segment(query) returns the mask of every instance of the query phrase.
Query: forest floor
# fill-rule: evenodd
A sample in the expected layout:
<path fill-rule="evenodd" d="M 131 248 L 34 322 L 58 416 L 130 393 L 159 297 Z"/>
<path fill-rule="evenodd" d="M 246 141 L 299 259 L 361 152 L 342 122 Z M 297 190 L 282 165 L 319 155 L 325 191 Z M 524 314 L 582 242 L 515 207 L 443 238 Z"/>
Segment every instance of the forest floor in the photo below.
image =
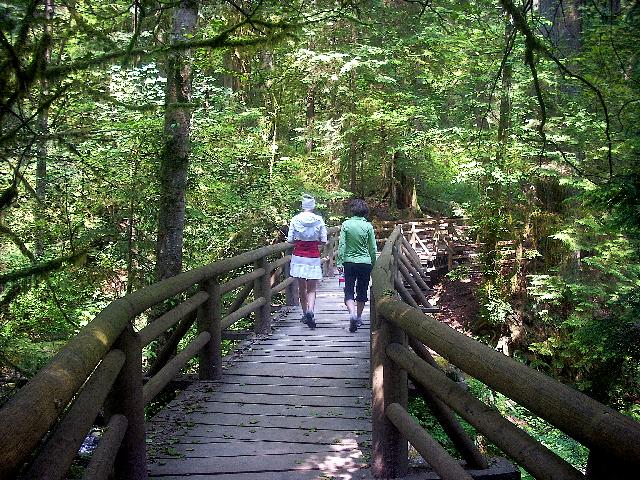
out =
<path fill-rule="evenodd" d="M 440 308 L 440 312 L 435 314 L 435 318 L 439 321 L 448 325 L 458 331 L 467 335 L 477 332 L 479 328 L 478 324 L 480 305 L 478 299 L 477 292 L 482 280 L 482 275 L 479 273 L 471 273 L 466 278 L 460 279 L 451 279 L 445 276 L 437 280 L 433 287 L 435 291 L 431 297 Z"/>

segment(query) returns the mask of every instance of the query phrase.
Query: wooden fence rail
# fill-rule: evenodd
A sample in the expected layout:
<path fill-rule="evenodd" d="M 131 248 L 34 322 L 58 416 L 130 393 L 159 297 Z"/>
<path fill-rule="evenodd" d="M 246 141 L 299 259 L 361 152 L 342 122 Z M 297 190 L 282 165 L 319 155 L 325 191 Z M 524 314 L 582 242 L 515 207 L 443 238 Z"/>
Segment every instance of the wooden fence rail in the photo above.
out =
<path fill-rule="evenodd" d="M 271 305 L 273 295 L 285 291 L 287 305 L 297 304 L 295 284 L 289 273 L 291 243 L 279 243 L 254 250 L 186 272 L 134 292 L 112 302 L 85 327 L 0 410 L 0 478 L 64 479 L 79 449 L 99 414 L 105 417 L 107 427 L 85 473 L 87 479 L 115 478 L 119 480 L 145 480 L 147 476 L 144 418 L 144 408 L 167 386 L 192 358 L 198 357 L 199 379 L 219 379 L 222 375 L 222 341 L 226 330 L 239 320 L 255 312 L 253 329 L 257 333 L 267 333 L 271 327 Z M 133 328 L 135 320 L 141 313 L 172 299 L 177 305 L 137 332 Z M 332 227 L 322 254 L 323 272 L 333 272 L 339 227 Z M 161 336 L 166 336 L 162 348 L 146 374 L 142 369 L 142 349 Z M 222 311 L 224 294 L 234 298 L 228 310 Z M 177 352 L 195 323 L 196 328 L 192 339 Z"/>
<path fill-rule="evenodd" d="M 376 222 L 377 245 L 381 249 L 387 238 L 396 227 L 401 227 L 403 234 L 403 250 L 406 257 L 411 257 L 412 262 L 425 262 L 429 270 L 452 270 L 455 262 L 468 260 L 469 256 L 464 247 L 472 244 L 467 237 L 469 228 L 466 224 L 467 219 L 461 218 L 436 218 L 428 217 L 421 219 L 417 219 L 400 223 L 390 221 Z"/>
<path fill-rule="evenodd" d="M 538 479 L 554 479 L 622 480 L 636 477 L 640 471 L 640 423 L 543 374 L 524 365 L 458 332 L 423 312 L 420 306 L 404 287 L 407 276 L 420 277 L 407 268 L 409 253 L 399 225 L 390 235 L 373 270 L 371 325 L 372 362 L 373 472 L 376 477 L 395 478 L 405 476 L 408 470 L 407 439 L 411 442 L 442 478 L 462 478 L 457 460 L 443 458 L 443 451 L 432 449 L 432 438 L 418 431 L 405 412 L 407 404 L 407 381 L 409 377 L 423 390 L 440 411 L 436 418 L 445 424 L 445 431 L 461 431 L 451 425 L 454 421 L 451 415 L 442 415 L 442 410 L 452 409 L 489 439 L 513 460 Z M 520 404 L 586 446 L 591 451 L 586 475 L 575 468 L 451 380 L 430 360 L 426 346 L 435 351 L 455 366 Z M 478 466 L 477 454 L 467 441 L 454 440 L 469 465 Z M 415 290 L 420 287 L 415 281 L 408 284 Z"/>

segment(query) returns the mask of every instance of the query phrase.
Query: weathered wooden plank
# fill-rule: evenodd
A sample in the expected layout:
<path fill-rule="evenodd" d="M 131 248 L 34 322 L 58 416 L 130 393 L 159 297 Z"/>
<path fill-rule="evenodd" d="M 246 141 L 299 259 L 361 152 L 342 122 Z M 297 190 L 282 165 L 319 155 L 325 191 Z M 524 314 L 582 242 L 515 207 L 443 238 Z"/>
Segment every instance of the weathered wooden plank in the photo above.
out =
<path fill-rule="evenodd" d="M 349 317 L 344 315 L 334 319 L 321 317 L 320 318 L 316 311 L 316 320 L 321 322 L 324 331 L 316 332 L 325 335 L 344 336 L 351 337 L 355 335 L 355 333 L 345 333 L 344 330 L 345 324 L 348 328 L 349 322 Z M 282 323 L 279 325 L 291 330 L 287 332 L 287 335 L 304 335 L 308 336 L 310 332 L 307 326 L 301 322 L 299 318 L 295 318 Z M 368 322 L 363 322 L 362 330 L 366 330 L 366 325 L 368 328 Z M 275 335 L 279 333 L 279 329 L 275 329 Z"/>
<path fill-rule="evenodd" d="M 363 348 L 368 342 L 357 341 L 348 343 L 344 342 L 339 344 L 332 342 L 316 342 L 312 351 L 308 347 L 313 344 L 308 342 L 303 344 L 289 343 L 262 343 L 237 352 L 238 356 L 255 353 L 260 354 L 275 352 L 297 352 L 310 353 L 331 352 L 360 353 L 367 351 Z"/>
<path fill-rule="evenodd" d="M 368 344 L 368 336 L 363 329 L 361 336 L 357 336 L 358 332 L 348 336 L 338 334 L 334 335 L 324 334 L 319 332 L 315 332 L 315 336 L 310 336 L 308 328 L 304 335 L 273 335 L 270 340 L 260 344 L 263 345 L 321 345 L 325 344 L 334 345 L 363 345 Z"/>
<path fill-rule="evenodd" d="M 362 386 L 366 383 L 359 381 L 354 381 L 350 379 L 318 378 L 314 380 L 300 377 L 277 377 L 277 380 L 270 376 L 259 376 L 247 374 L 238 374 L 228 373 L 218 382 L 200 382 L 195 386 L 195 390 L 212 388 L 216 385 L 239 384 L 263 385 L 265 384 L 277 386 L 317 386 L 319 387 Z"/>
<path fill-rule="evenodd" d="M 267 347 L 263 349 L 259 348 L 237 352 L 233 358 L 238 360 L 248 356 L 263 356 L 265 357 L 283 355 L 287 356 L 291 355 L 315 357 L 322 355 L 330 354 L 334 357 L 348 357 L 355 354 L 361 355 L 366 352 L 365 345 L 349 345 L 339 346 L 324 344 L 318 344 L 309 349 L 310 345 L 300 345 L 302 346 L 290 345 L 284 346 L 280 348 L 275 345 Z"/>
<path fill-rule="evenodd" d="M 330 336 L 312 339 L 313 338 L 291 336 L 280 339 L 276 339 L 256 345 L 250 349 L 236 352 L 240 355 L 245 351 L 261 350 L 263 349 L 267 350 L 276 348 L 282 350 L 315 351 L 332 351 L 336 350 L 343 351 L 356 349 L 360 351 L 366 351 L 366 346 L 370 343 L 365 340 L 365 336 L 361 337 L 355 337 L 348 339 L 344 339 L 340 336 Z M 313 346 L 313 350 L 309 349 Z"/>
<path fill-rule="evenodd" d="M 246 403 L 203 402 L 201 403 L 177 406 L 171 409 L 166 409 L 157 415 L 158 420 L 167 420 L 183 414 L 185 421 L 194 420 L 191 416 L 192 413 L 225 415 L 223 414 L 238 414 L 252 417 L 261 415 L 272 416 L 308 417 L 327 418 L 362 419 L 362 407 L 358 405 L 345 405 L 335 404 L 318 406 L 301 404 L 293 405 Z M 337 397 L 343 399 L 349 397 Z"/>
<path fill-rule="evenodd" d="M 366 382 L 361 382 L 352 386 L 348 383 L 345 387 L 331 386 L 299 385 L 280 385 L 240 383 L 221 384 L 217 386 L 189 397 L 189 399 L 198 401 L 206 396 L 208 398 L 215 394 L 238 393 L 254 394 L 261 393 L 265 394 L 296 395 L 304 396 L 309 395 L 323 395 L 329 397 L 334 397 L 359 395 L 365 398 L 370 398 L 371 394 Z"/>
<path fill-rule="evenodd" d="M 349 325 L 349 317 L 341 315 L 338 319 L 326 319 L 320 316 L 316 313 L 316 320 L 322 323 L 323 330 L 319 332 L 313 332 L 327 336 L 340 336 L 348 338 L 357 338 L 357 333 L 344 332 L 344 327 Z M 272 334 L 277 335 L 284 331 L 286 335 L 303 336 L 310 337 L 310 332 L 307 326 L 301 322 L 299 318 L 294 318 L 280 324 L 280 329 L 276 328 Z M 369 325 L 368 321 L 363 321 L 362 329 L 366 330 Z"/>
<path fill-rule="evenodd" d="M 169 448 L 161 448 L 155 458 L 187 458 L 228 457 L 252 455 L 260 455 L 267 451 L 271 455 L 276 455 L 300 453 L 325 453 L 351 451 L 358 448 L 357 442 L 353 439 L 332 443 L 275 442 L 263 441 L 253 441 L 249 440 L 234 442 L 222 442 L 190 443 L 178 444 Z"/>
<path fill-rule="evenodd" d="M 319 366 L 339 365 L 354 366 L 359 364 L 368 365 L 368 359 L 345 356 L 310 356 L 263 356 L 241 357 L 236 360 L 241 365 L 274 363 L 292 365 L 309 364 Z"/>
<path fill-rule="evenodd" d="M 334 321 L 327 321 L 320 317 L 316 314 L 316 318 L 317 322 L 321 322 L 323 329 L 316 333 L 325 336 L 342 337 L 346 337 L 347 339 L 358 338 L 358 332 L 352 333 L 348 331 L 349 321 L 349 317 L 341 317 Z M 310 332 L 306 325 L 299 321 L 301 319 L 295 318 L 280 325 L 287 330 L 286 335 L 302 336 L 309 338 Z M 363 326 L 357 331 L 362 332 L 369 330 L 369 321 L 363 321 Z M 273 334 L 278 335 L 281 330 L 275 329 Z"/>
<path fill-rule="evenodd" d="M 355 369 L 344 366 L 327 365 L 322 368 L 314 368 L 314 364 L 308 364 L 309 368 L 304 368 L 300 365 L 290 365 L 282 363 L 258 364 L 249 364 L 237 365 L 227 368 L 228 373 L 237 373 L 242 369 L 243 373 L 247 374 L 280 377 L 326 378 L 368 378 L 368 372 L 363 369 Z"/>
<path fill-rule="evenodd" d="M 352 439 L 362 442 L 368 442 L 372 439 L 370 432 L 356 429 L 349 431 L 338 431 L 329 429 L 305 430 L 286 428 L 245 427 L 197 424 L 187 426 L 183 424 L 178 425 L 167 422 L 154 422 L 148 436 L 152 444 L 160 445 L 165 443 L 166 438 L 170 440 L 169 444 L 176 445 L 175 441 L 182 443 L 198 443 L 206 441 L 223 441 L 234 442 L 248 440 L 326 443 L 335 443 Z"/>
<path fill-rule="evenodd" d="M 262 357 L 270 359 L 293 358 L 305 358 L 309 359 L 326 358 L 337 358 L 366 359 L 368 362 L 369 356 L 366 352 L 355 350 L 327 349 L 326 347 L 321 351 L 315 351 L 311 352 L 304 350 L 291 349 L 289 350 L 251 350 L 239 356 L 237 361 L 249 360 Z"/>
<path fill-rule="evenodd" d="M 305 471 L 298 471 L 292 470 L 290 471 L 264 472 L 252 473 L 230 474 L 214 474 L 192 475 L 188 477 L 191 480 L 328 480 L 333 476 L 322 471 L 311 470 Z M 353 480 L 366 480 L 372 478 L 367 470 L 365 469 L 358 471 L 349 473 L 349 478 Z M 164 480 L 183 480 L 184 476 L 166 476 L 156 477 L 151 474 L 149 478 L 156 478 Z M 429 477 L 430 479 L 437 477 Z"/>
<path fill-rule="evenodd" d="M 155 475 L 198 474 L 206 474 L 215 472 L 222 473 L 243 473 L 286 470 L 304 471 L 308 470 L 339 471 L 355 471 L 367 466 L 362 460 L 362 453 L 344 452 L 297 454 L 237 456 L 233 458 L 224 457 L 190 458 L 188 462 L 181 459 L 167 459 L 153 466 L 152 470 Z"/>
<path fill-rule="evenodd" d="M 250 357 L 257 357 L 265 355 L 274 357 L 283 356 L 292 356 L 299 357 L 303 356 L 312 357 L 318 357 L 337 356 L 361 358 L 369 358 L 361 356 L 367 353 L 360 347 L 348 347 L 344 348 L 338 347 L 332 347 L 324 345 L 311 350 L 304 348 L 297 348 L 292 346 L 280 348 L 272 348 L 247 350 L 238 354 L 235 358 L 240 359 Z"/>
<path fill-rule="evenodd" d="M 165 416 L 165 421 L 188 424 L 217 425 L 236 426 L 251 429 L 258 426 L 276 428 L 290 428 L 314 431 L 320 429 L 341 431 L 364 430 L 369 428 L 369 420 L 364 417 L 357 419 L 330 417 L 292 417 L 277 415 L 257 415 L 249 416 L 241 414 L 211 414 L 194 412 L 187 415 L 177 414 Z M 157 420 L 162 421 L 162 417 Z"/>

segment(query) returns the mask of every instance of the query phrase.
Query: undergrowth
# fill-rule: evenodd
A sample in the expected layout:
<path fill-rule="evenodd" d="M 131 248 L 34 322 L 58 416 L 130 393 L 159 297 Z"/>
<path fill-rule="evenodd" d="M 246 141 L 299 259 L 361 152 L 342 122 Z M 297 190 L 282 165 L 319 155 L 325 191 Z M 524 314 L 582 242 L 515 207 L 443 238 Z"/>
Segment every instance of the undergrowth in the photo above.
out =
<path fill-rule="evenodd" d="M 475 397 L 492 406 L 504 417 L 524 430 L 534 438 L 576 468 L 584 472 L 586 465 L 588 453 L 587 448 L 526 409 L 498 392 L 492 390 L 482 383 L 474 379 L 466 379 L 469 389 Z M 455 447 L 429 409 L 425 402 L 420 395 L 415 393 L 410 395 L 408 407 L 409 412 L 417 419 L 422 427 L 434 438 L 455 458 L 461 458 Z M 463 428 L 482 452 L 489 456 L 506 456 L 498 447 L 492 444 L 464 420 L 456 415 Z M 534 477 L 521 468 L 522 480 L 534 480 Z"/>

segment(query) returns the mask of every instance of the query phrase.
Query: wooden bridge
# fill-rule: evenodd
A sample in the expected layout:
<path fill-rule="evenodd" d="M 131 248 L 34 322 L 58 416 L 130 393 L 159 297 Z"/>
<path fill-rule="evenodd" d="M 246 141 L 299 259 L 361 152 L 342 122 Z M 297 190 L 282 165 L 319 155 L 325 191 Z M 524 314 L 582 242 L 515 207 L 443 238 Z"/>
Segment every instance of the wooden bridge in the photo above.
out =
<path fill-rule="evenodd" d="M 243 344 L 229 360 L 220 381 L 194 383 L 151 420 L 148 436 L 153 446 L 149 468 L 150 478 L 207 478 L 273 480 L 329 478 L 369 478 L 367 464 L 371 444 L 368 317 L 357 333 L 349 333 L 349 323 L 337 278 L 327 278 L 319 287 L 316 314 L 317 328 L 313 331 L 300 321 L 300 308 L 287 309 L 275 318 L 272 333 Z"/>
<path fill-rule="evenodd" d="M 505 453 L 510 460 L 540 479 L 632 479 L 640 472 L 640 424 L 591 399 L 445 326 L 430 317 L 428 270 L 447 268 L 467 255 L 457 244 L 456 223 L 448 220 L 444 237 L 432 235 L 431 247 L 423 234 L 431 229 L 429 222 L 412 229 L 396 226 L 385 241 L 374 271 L 370 321 L 353 334 L 348 332 L 346 311 L 333 271 L 338 229 L 333 227 L 322 257 L 326 277 L 319 291 L 316 330 L 311 331 L 299 321 L 293 281 L 288 275 L 290 244 L 268 246 L 182 274 L 123 297 L 110 304 L 0 410 L 0 478 L 64 479 L 97 416 L 106 426 L 82 478 L 125 480 L 195 478 L 200 480 L 409 478 L 434 479 L 516 479 L 520 472 L 504 459 L 485 458 L 464 433 L 453 412 L 457 413 Z M 444 375 L 431 355 L 435 351 L 457 367 L 514 400 L 584 444 L 591 451 L 586 472 L 580 472 Z M 455 444 L 463 461 L 452 458 L 406 411 L 409 377 Z M 154 417 L 145 422 L 145 409 L 196 356 L 199 380 L 193 382 Z M 141 315 L 169 299 L 178 305 L 140 330 L 135 328 Z M 152 364 L 143 370 L 142 351 L 160 337 L 164 345 Z M 408 443 L 420 454 L 430 468 L 415 470 L 409 466 Z M 253 315 L 253 331 L 230 330 L 234 323 Z M 223 357 L 223 339 L 237 340 L 232 354 Z M 280 300 L 286 306 L 276 310 L 272 306 Z"/>

